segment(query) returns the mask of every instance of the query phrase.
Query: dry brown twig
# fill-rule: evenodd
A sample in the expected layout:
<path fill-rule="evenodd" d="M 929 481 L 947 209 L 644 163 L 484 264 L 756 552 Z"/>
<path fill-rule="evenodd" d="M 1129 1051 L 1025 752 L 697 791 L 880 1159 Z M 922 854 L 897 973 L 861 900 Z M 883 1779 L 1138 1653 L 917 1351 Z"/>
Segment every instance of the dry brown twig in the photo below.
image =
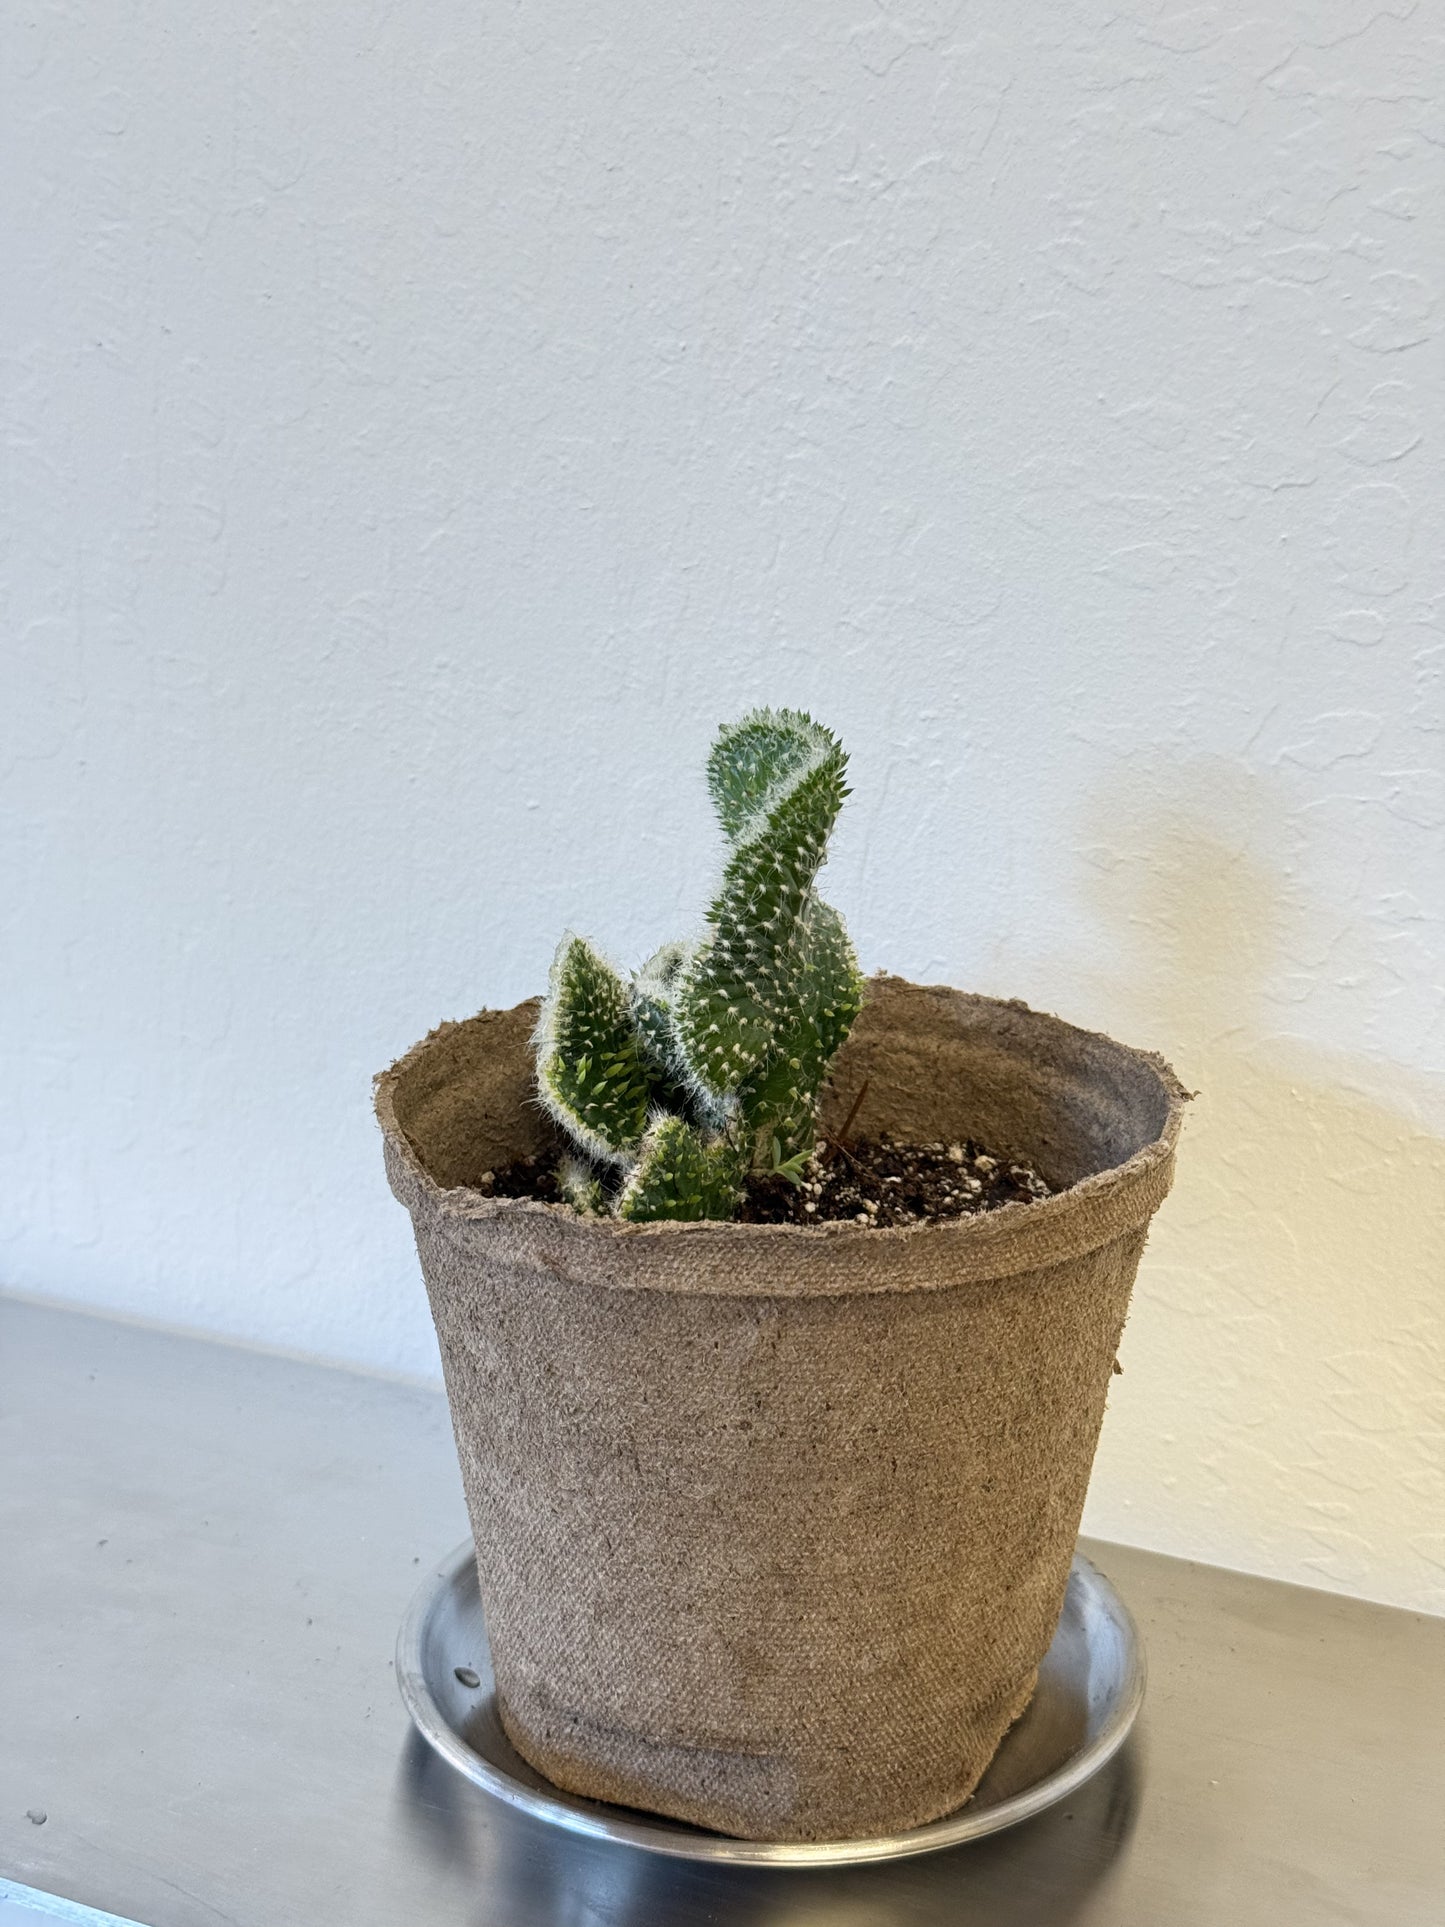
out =
<path fill-rule="evenodd" d="M 827 1149 L 819 1162 L 826 1163 L 832 1150 L 839 1152 L 857 1169 L 864 1168 L 843 1143 L 861 1107 L 869 1087 L 869 1080 L 865 1078 L 836 1137 L 828 1132 L 821 1132 Z"/>

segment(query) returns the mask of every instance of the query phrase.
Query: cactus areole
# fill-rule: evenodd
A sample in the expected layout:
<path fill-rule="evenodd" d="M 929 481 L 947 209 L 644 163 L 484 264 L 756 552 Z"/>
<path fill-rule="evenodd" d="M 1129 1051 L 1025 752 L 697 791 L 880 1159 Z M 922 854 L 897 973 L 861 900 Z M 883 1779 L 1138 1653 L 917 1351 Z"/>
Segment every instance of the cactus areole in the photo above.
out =
<path fill-rule="evenodd" d="M 796 1178 L 815 1148 L 819 1092 L 862 1004 L 862 979 L 843 921 L 815 889 L 833 824 L 847 794 L 845 753 L 833 734 L 799 711 L 758 709 L 720 732 L 707 763 L 708 785 L 727 844 L 725 867 L 700 942 L 669 942 L 629 979 L 619 974 L 585 938 L 569 933 L 558 948 L 535 1039 L 539 1098 L 574 1146 L 559 1175 L 565 1197 L 581 1212 L 633 1221 L 731 1219 L 749 1175 L 761 1171 Z"/>

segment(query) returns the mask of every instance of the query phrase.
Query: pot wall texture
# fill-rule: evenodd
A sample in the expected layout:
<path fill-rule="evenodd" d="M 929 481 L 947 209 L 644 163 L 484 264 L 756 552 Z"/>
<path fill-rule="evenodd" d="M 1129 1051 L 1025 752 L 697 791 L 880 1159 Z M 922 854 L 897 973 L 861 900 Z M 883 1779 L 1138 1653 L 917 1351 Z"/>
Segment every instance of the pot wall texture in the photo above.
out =
<path fill-rule="evenodd" d="M 1440 1457 L 1442 1153 L 1440 587 L 1441 465 L 1439 16 L 1409 0 L 1322 0 L 1258 9 L 976 4 L 475 7 L 280 2 L 263 10 L 41 4 L 12 20 L 4 85 L 8 603 L 0 791 L 5 845 L 0 1277 L 9 1287 L 390 1369 L 436 1370 L 408 1225 L 382 1184 L 368 1078 L 438 1019 L 530 994 L 568 922 L 630 959 L 697 918 L 717 851 L 698 772 L 714 724 L 758 699 L 811 705 L 852 746 L 855 787 L 827 883 L 872 967 L 1012 996 L 1165 1053 L 1197 1089 L 1173 1195 L 1146 1252 L 1086 1519 L 1095 1533 L 1423 1608 L 1445 1606 Z"/>

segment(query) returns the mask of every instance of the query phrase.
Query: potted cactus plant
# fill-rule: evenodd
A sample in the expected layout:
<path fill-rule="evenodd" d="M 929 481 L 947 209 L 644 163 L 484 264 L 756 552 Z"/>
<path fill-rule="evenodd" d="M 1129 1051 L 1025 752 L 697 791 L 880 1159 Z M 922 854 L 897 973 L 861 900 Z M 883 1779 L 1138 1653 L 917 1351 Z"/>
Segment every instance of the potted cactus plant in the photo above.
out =
<path fill-rule="evenodd" d="M 628 978 L 577 935 L 563 939 L 545 998 L 440 1027 L 377 1080 L 377 1106 L 392 1189 L 411 1212 L 437 1330 L 473 1531 L 501 1717 L 517 1751 L 563 1788 L 755 1839 L 816 1840 L 894 1832 L 945 1814 L 965 1800 L 1030 1696 L 1061 1605 L 1115 1352 L 1149 1220 L 1168 1189 L 1184 1094 L 1161 1060 L 1012 1003 L 860 973 L 841 919 L 816 891 L 828 837 L 847 792 L 841 745 L 804 714 L 759 710 L 719 734 L 707 771 L 726 846 L 724 871 L 698 942 L 670 944 Z"/>

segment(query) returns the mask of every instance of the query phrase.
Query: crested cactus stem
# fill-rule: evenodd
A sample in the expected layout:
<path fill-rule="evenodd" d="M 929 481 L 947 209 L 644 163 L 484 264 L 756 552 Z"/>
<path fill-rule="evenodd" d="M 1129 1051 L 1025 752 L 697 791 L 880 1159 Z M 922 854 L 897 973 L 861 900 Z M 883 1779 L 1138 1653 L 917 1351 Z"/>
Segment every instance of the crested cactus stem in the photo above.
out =
<path fill-rule="evenodd" d="M 793 1175 L 816 1141 L 818 1093 L 862 1003 L 862 978 L 842 920 L 815 892 L 830 832 L 846 795 L 846 756 L 834 735 L 798 711 L 759 709 L 721 732 L 708 761 L 708 785 L 729 849 L 701 942 L 667 944 L 626 984 L 582 938 L 568 936 L 559 949 L 536 1037 L 539 1098 L 588 1162 L 568 1167 L 563 1192 L 582 1211 L 608 1210 L 629 1221 L 731 1217 L 749 1171 L 761 1168 Z"/>

